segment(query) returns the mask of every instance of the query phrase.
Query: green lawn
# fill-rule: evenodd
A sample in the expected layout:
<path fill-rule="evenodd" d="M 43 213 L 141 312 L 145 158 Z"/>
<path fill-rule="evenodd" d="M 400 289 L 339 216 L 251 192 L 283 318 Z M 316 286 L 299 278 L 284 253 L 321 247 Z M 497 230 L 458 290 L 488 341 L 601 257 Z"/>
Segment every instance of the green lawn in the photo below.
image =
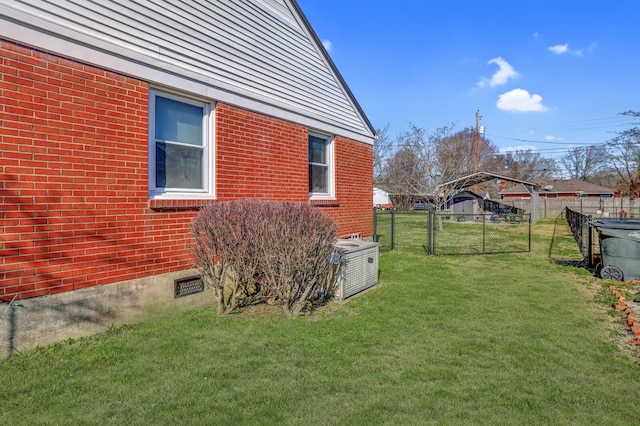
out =
<path fill-rule="evenodd" d="M 397 251 L 381 255 L 379 287 L 344 304 L 332 304 L 313 316 L 287 321 L 275 311 L 217 317 L 213 309 L 194 311 L 152 322 L 115 329 L 103 335 L 15 356 L 0 364 L 0 424 L 301 424 L 310 425 L 429 424 L 639 424 L 637 394 L 640 372 L 637 357 L 615 343 L 620 338 L 597 279 L 560 261 L 578 258 L 564 224 L 554 233 L 554 222 L 535 224 L 532 253 L 458 257 L 428 257 L 418 251 Z"/>

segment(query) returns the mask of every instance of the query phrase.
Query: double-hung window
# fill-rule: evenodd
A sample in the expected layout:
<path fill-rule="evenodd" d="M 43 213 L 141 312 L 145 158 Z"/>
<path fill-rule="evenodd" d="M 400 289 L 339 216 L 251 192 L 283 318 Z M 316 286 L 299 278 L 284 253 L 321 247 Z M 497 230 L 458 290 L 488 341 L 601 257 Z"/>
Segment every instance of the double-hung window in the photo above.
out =
<path fill-rule="evenodd" d="M 150 97 L 149 187 L 151 197 L 174 196 L 196 197 L 201 196 L 213 196 L 213 165 L 212 104 L 152 91 Z"/>
<path fill-rule="evenodd" d="M 334 198 L 334 172 L 333 149 L 333 138 L 326 136 L 317 134 L 309 133 L 308 139 L 309 161 L 309 194 L 311 199 Z"/>

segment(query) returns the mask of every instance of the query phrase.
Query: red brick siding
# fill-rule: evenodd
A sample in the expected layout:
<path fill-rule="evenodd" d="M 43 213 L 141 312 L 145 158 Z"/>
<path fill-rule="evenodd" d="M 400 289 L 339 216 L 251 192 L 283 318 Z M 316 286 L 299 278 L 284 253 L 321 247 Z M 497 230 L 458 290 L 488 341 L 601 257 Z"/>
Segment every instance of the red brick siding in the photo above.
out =
<path fill-rule="evenodd" d="M 261 115 L 223 104 L 218 104 L 216 111 L 217 130 L 216 134 L 217 188 L 218 199 L 222 201 L 241 198 L 258 198 L 274 200 L 290 200 L 304 202 L 308 201 L 308 130 L 302 126 Z M 372 189 L 373 185 L 372 161 L 373 151 L 371 146 L 340 137 L 335 137 L 336 185 L 336 202 L 320 203 L 318 208 L 322 208 L 340 223 L 339 234 L 359 233 L 370 237 L 373 233 Z"/>
<path fill-rule="evenodd" d="M 373 172 L 372 168 L 373 160 L 373 150 L 371 146 L 340 137 L 335 137 L 336 177 L 336 195 L 340 206 L 326 209 L 340 224 L 339 235 L 346 235 L 354 233 L 358 233 L 365 237 L 373 236 Z"/>
<path fill-rule="evenodd" d="M 166 203 L 170 208 L 149 208 L 147 175 L 148 137 L 148 85 L 144 82 L 6 42 L 0 42 L 0 274 L 0 301 L 32 297 L 188 269 L 190 261 L 187 245 L 189 223 L 201 202 Z M 242 198 L 284 199 L 304 202 L 308 201 L 307 162 L 307 128 L 219 103 L 216 108 L 216 192 L 219 200 Z M 358 232 L 369 237 L 372 233 L 371 146 L 336 137 L 337 207 L 322 207 L 341 223 L 340 233 Z"/>
<path fill-rule="evenodd" d="M 289 200 L 303 202 L 308 201 L 308 162 L 307 131 L 305 127 L 254 113 L 227 105 L 218 103 L 216 107 L 216 186 L 217 198 L 221 201 L 243 198 L 259 198 L 273 200 Z"/>

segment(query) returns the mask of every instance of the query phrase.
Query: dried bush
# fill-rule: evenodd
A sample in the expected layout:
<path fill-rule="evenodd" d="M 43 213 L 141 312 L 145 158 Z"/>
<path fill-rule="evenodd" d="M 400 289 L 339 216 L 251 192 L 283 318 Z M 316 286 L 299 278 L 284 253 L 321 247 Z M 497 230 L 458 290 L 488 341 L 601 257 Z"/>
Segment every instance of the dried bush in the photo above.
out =
<path fill-rule="evenodd" d="M 250 238 L 247 234 L 248 228 L 245 222 L 248 218 L 238 206 L 232 203 L 219 203 L 214 205 L 203 208 L 193 220 L 191 224 L 192 241 L 191 250 L 194 256 L 195 267 L 199 268 L 207 284 L 213 287 L 218 306 L 217 310 L 219 314 L 227 313 L 234 309 L 238 295 L 241 291 L 248 292 L 251 279 L 247 279 L 247 274 L 240 261 L 246 258 L 251 245 Z"/>
<path fill-rule="evenodd" d="M 303 203 L 250 200 L 240 200 L 213 204 L 203 208 L 190 224 L 193 237 L 192 249 L 196 266 L 214 290 L 218 305 L 218 314 L 228 313 L 234 309 L 239 298 L 259 298 L 281 305 L 286 315 L 294 318 L 306 308 L 311 308 L 335 291 L 335 277 L 339 262 L 330 262 L 337 225 L 326 213 Z"/>

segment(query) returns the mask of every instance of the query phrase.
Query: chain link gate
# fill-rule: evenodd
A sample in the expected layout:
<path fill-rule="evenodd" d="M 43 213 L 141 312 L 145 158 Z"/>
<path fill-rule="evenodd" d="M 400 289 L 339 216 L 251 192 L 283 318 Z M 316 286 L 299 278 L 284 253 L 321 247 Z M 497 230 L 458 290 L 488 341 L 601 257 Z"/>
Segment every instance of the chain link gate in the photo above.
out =
<path fill-rule="evenodd" d="M 500 253 L 530 252 L 531 247 L 531 214 L 504 215 L 490 214 L 453 214 L 445 212 L 423 211 L 400 212 L 393 210 L 376 210 L 374 216 L 375 240 L 380 243 L 381 252 L 397 249 L 422 249 L 428 254 L 437 255 L 487 254 Z"/>

